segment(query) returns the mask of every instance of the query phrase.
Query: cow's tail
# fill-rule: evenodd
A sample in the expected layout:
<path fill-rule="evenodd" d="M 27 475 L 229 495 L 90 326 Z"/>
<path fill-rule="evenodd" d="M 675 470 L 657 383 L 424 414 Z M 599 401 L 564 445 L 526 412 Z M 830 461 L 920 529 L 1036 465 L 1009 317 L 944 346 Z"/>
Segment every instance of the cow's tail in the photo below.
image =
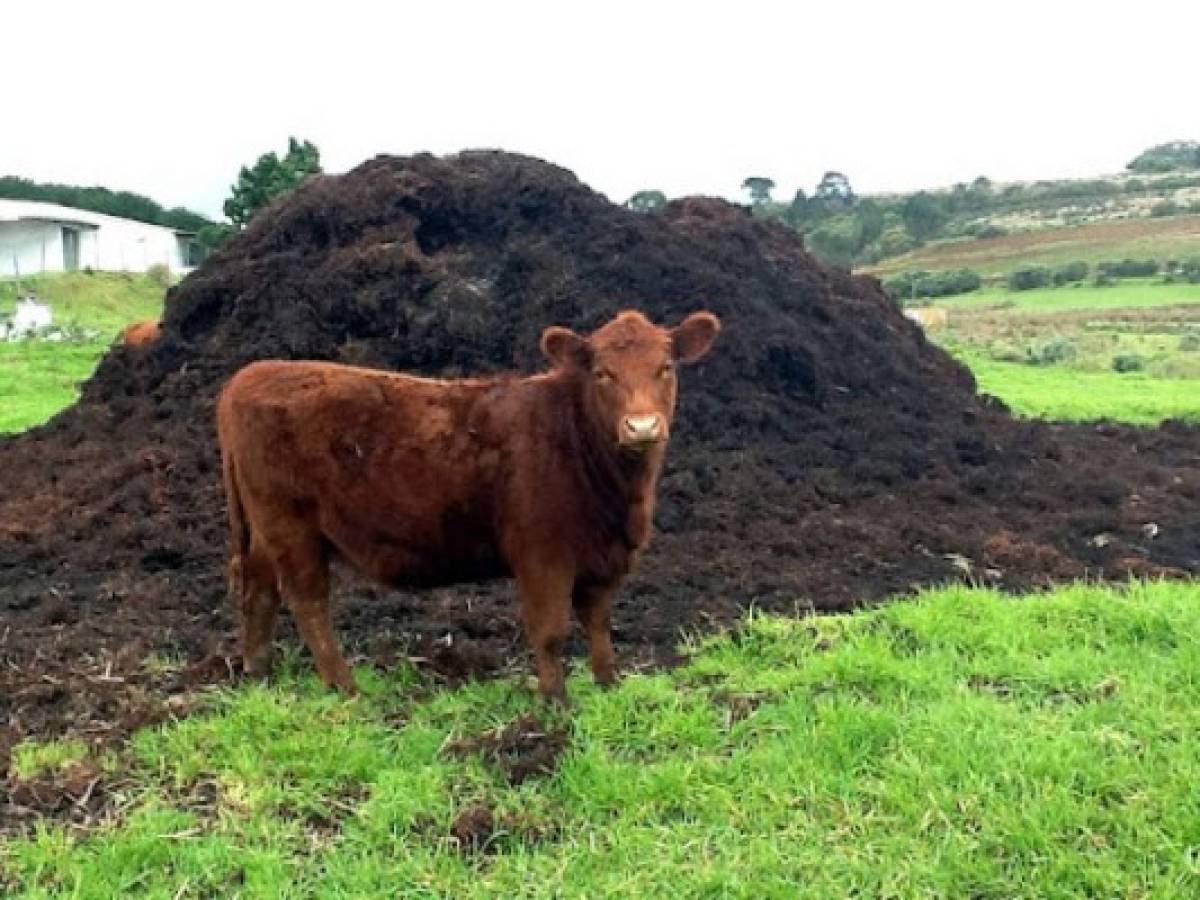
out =
<path fill-rule="evenodd" d="M 244 559 L 249 549 L 250 536 L 239 489 L 234 460 L 230 452 L 222 448 L 223 477 L 227 503 L 227 510 L 230 529 L 230 552 L 228 568 L 228 587 L 230 598 L 237 608 L 244 594 Z"/>

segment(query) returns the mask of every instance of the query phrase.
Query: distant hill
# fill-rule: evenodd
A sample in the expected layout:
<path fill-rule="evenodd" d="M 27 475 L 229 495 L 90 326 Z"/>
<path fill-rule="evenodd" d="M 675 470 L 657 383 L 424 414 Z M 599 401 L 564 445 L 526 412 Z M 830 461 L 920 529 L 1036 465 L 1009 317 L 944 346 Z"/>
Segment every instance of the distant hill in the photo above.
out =
<path fill-rule="evenodd" d="M 938 246 L 945 242 L 988 241 L 1040 231 L 1067 229 L 1099 222 L 1163 219 L 1200 215 L 1200 142 L 1176 141 L 1147 149 L 1128 164 L 1127 171 L 1092 178 L 1045 180 L 1026 182 L 996 182 L 982 175 L 970 182 L 906 193 L 856 194 L 846 173 L 828 171 L 810 194 L 800 189 L 789 203 L 770 197 L 775 181 L 760 174 L 746 179 L 743 186 L 748 192 L 757 216 L 779 220 L 804 234 L 807 247 L 825 262 L 845 268 L 896 269 L 887 260 L 922 257 L 921 248 Z M 647 190 L 630 197 L 630 207 L 640 208 L 638 201 L 662 193 Z"/>
<path fill-rule="evenodd" d="M 167 209 L 148 197 L 127 191 L 115 191 L 102 187 L 88 187 L 36 182 L 17 176 L 0 176 L 0 198 L 46 202 L 178 229 L 195 232 L 213 223 L 207 217 L 182 207 Z"/>
<path fill-rule="evenodd" d="M 905 254 L 864 267 L 860 270 L 883 278 L 913 270 L 937 271 L 971 269 L 983 275 L 1000 275 L 1027 265 L 1059 266 L 1080 260 L 1094 266 L 1097 262 L 1126 259 L 1152 259 L 1162 262 L 1200 257 L 1200 215 L 1154 218 L 1148 217 L 1099 219 L 1078 224 L 1026 229 L 1016 233 L 980 239 L 961 239 L 933 242 Z"/>
<path fill-rule="evenodd" d="M 1142 153 L 1126 166 L 1131 172 L 1154 173 L 1195 170 L 1200 169 L 1200 142 L 1192 141 L 1173 141 L 1150 148 Z"/>

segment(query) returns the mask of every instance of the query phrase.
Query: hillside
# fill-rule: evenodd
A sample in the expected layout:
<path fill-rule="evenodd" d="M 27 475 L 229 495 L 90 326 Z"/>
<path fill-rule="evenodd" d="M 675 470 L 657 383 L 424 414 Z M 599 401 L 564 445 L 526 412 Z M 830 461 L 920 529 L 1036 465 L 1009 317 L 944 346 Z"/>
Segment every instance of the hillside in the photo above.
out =
<path fill-rule="evenodd" d="M 863 272 L 881 277 L 917 269 L 933 271 L 968 268 L 985 275 L 1004 274 L 1019 266 L 1034 265 L 1056 266 L 1079 260 L 1093 264 L 1100 261 L 1131 258 L 1163 261 L 1200 256 L 1200 214 L 1166 218 L 1140 218 L 1100 220 L 1072 226 L 1048 227 L 1000 236 L 974 239 L 966 238 L 936 242 L 862 268 Z"/>
<path fill-rule="evenodd" d="M 799 189 L 789 203 L 770 196 L 776 182 L 766 177 L 747 178 L 743 184 L 759 217 L 777 220 L 804 234 L 807 248 L 823 262 L 845 268 L 865 268 L 945 241 L 987 239 L 1115 221 L 1170 219 L 1200 215 L 1200 168 L 1192 164 L 1192 143 L 1183 142 L 1152 149 L 1129 164 L 1127 172 L 1083 178 L 998 183 L 981 174 L 972 181 L 902 193 L 857 194 L 846 173 L 827 171 L 810 195 Z M 643 191 L 630 198 L 629 205 L 636 209 L 654 208 L 647 199 L 656 196 L 664 202 L 661 192 Z M 1187 159 L 1176 159 L 1182 151 Z"/>
<path fill-rule="evenodd" d="M 21 282 L 22 293 L 31 292 L 50 305 L 56 325 L 81 328 L 69 342 L 36 341 L 0 342 L 0 433 L 19 431 L 40 423 L 79 398 L 79 384 L 88 377 L 119 331 L 129 322 L 160 317 L 165 287 L 150 276 L 121 273 L 88 273 L 78 272 L 24 278 Z M 16 281 L 0 280 L 0 320 L 12 315 L 17 297 Z"/>
<path fill-rule="evenodd" d="M 73 324 L 101 332 L 100 337 L 107 339 L 115 335 L 124 325 L 137 320 L 157 318 L 161 313 L 166 286 L 151 276 L 131 273 L 73 272 L 23 277 L 20 281 L 21 292 L 33 294 L 51 307 L 57 325 Z M 17 299 L 17 281 L 3 278 L 0 282 L 0 318 L 11 315 Z"/>

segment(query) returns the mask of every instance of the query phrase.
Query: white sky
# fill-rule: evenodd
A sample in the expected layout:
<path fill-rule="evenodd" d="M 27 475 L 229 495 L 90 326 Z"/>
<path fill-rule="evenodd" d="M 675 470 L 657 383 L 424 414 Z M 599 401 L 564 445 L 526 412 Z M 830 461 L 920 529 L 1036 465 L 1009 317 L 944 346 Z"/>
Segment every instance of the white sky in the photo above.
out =
<path fill-rule="evenodd" d="M 1165 140 L 1200 137 L 1195 38 L 1200 31 L 1200 2 L 1085 3 L 1072 0 L 984 2 L 736 2 L 479 2 L 275 3 L 215 0 L 187 3 L 57 2 L 6 4 L 0 30 L 0 174 L 138 191 L 167 206 L 184 205 L 216 216 L 239 167 L 267 150 L 283 151 L 290 133 L 317 143 L 327 171 L 343 171 L 378 153 L 446 152 L 492 146 L 533 154 L 573 169 L 582 180 L 619 202 L 639 188 L 737 197 L 745 175 L 774 177 L 777 199 L 813 186 L 827 168 L 843 170 L 860 193 L 944 185 L 985 174 L 996 180 L 1084 176 L 1117 171 L 1142 148 Z"/>

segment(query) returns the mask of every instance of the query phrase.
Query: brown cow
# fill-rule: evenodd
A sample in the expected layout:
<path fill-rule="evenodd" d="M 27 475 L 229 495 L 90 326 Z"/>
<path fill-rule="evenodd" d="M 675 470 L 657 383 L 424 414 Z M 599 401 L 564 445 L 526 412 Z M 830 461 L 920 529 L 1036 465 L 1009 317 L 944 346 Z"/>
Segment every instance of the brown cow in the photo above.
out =
<path fill-rule="evenodd" d="M 266 671 L 280 596 L 286 600 L 325 683 L 351 693 L 356 686 L 331 629 L 329 561 L 335 555 L 366 575 L 394 586 L 435 586 L 511 575 L 517 580 L 523 625 L 535 656 L 542 694 L 565 702 L 561 650 L 569 634 L 572 604 L 587 634 L 594 678 L 605 685 L 616 677 L 609 621 L 613 592 L 648 542 L 658 479 L 676 402 L 675 362 L 692 362 L 706 354 L 720 327 L 715 315 L 695 312 L 673 329 L 657 327 L 636 311 L 625 311 L 586 339 L 562 327 L 546 328 L 540 345 L 554 367 L 544 374 L 443 381 L 322 362 L 261 361 L 247 366 L 230 379 L 218 401 L 218 425 L 231 530 L 230 587 L 241 610 L 242 663 L 250 674 Z"/>
<path fill-rule="evenodd" d="M 150 344 L 158 340 L 161 332 L 161 323 L 153 319 L 129 324 L 122 332 L 123 343 L 129 346 L 138 347 Z"/>

